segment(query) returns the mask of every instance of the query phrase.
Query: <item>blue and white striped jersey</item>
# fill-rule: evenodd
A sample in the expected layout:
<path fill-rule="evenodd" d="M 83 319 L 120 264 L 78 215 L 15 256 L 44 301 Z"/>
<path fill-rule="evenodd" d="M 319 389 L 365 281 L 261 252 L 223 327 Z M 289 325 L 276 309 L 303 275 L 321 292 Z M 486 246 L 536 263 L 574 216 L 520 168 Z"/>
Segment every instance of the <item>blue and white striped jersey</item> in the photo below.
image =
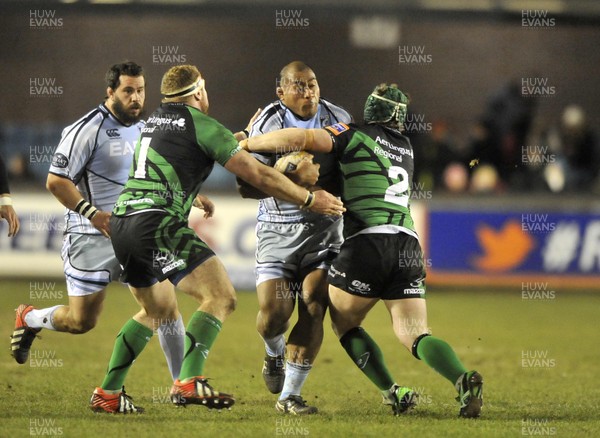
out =
<path fill-rule="evenodd" d="M 141 121 L 129 127 L 117 120 L 103 103 L 71 125 L 64 129 L 60 141 L 54 154 L 49 173 L 70 179 L 74 183 L 85 199 L 100 210 L 110 212 L 127 180 L 135 148 L 141 129 L 145 125 Z M 65 217 L 65 231 L 69 233 L 86 234 L 101 234 L 85 217 L 66 208 Z"/>
<path fill-rule="evenodd" d="M 250 137 L 285 128 L 294 127 L 309 129 L 320 128 L 341 122 L 349 124 L 353 121 L 351 115 L 343 108 L 321 98 L 319 102 L 317 113 L 311 119 L 303 120 L 295 114 L 280 101 L 276 101 L 266 106 L 257 119 L 253 124 L 250 133 Z M 258 221 L 285 223 L 302 222 L 310 212 L 301 209 L 296 205 L 270 197 L 259 201 Z M 336 195 L 339 195 L 339 175 L 338 164 L 334 156 L 329 154 L 314 153 L 314 162 L 320 164 L 320 174 L 317 185 Z M 272 166 L 280 156 L 273 154 L 255 154 L 256 157 L 264 163 Z"/>

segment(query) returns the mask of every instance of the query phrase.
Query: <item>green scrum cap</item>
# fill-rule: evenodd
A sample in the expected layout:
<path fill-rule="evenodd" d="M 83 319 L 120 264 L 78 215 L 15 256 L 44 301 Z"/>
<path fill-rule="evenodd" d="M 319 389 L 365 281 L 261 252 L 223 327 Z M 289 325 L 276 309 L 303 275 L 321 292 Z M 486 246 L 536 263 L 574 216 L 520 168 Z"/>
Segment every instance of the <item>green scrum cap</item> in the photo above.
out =
<path fill-rule="evenodd" d="M 402 127 L 406 117 L 409 98 L 398 88 L 396 84 L 379 84 L 367 98 L 364 109 L 364 119 L 366 123 L 373 124 L 373 123 L 394 125 L 398 127 Z"/>

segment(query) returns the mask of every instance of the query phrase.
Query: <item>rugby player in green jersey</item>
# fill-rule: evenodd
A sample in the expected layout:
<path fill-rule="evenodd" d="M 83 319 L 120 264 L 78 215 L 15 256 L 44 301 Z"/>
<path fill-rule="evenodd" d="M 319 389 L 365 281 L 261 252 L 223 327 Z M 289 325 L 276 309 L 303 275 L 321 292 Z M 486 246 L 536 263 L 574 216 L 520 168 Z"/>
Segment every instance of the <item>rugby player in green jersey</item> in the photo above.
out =
<path fill-rule="evenodd" d="M 364 125 L 338 123 L 322 129 L 307 129 L 289 128 L 244 140 L 240 145 L 251 152 L 285 152 L 303 150 L 334 154 L 339 162 L 342 178 L 342 200 L 347 210 L 344 216 L 344 242 L 340 253 L 331 266 L 328 277 L 329 285 L 330 313 L 334 330 L 345 350 L 359 368 L 380 389 L 385 404 L 391 405 L 395 415 L 405 412 L 416 404 L 417 394 L 409 388 L 397 384 L 387 369 L 381 350 L 375 342 L 360 325 L 370 310 L 379 300 L 383 300 L 391 316 L 394 333 L 406 348 L 452 383 L 457 389 L 461 417 L 478 417 L 481 411 L 483 379 L 477 371 L 467 371 L 447 342 L 431 335 L 428 328 L 425 295 L 425 264 L 409 205 L 413 171 L 413 151 L 409 139 L 401 133 L 407 111 L 408 97 L 394 85 L 380 84 L 367 99 L 364 111 Z"/>
<path fill-rule="evenodd" d="M 117 337 L 104 382 L 94 391 L 90 404 L 91 410 L 119 413 L 142 412 L 121 389 L 130 366 L 149 341 L 156 321 L 171 320 L 177 316 L 177 303 L 171 291 L 174 285 L 200 302 L 186 328 L 185 353 L 180 373 L 171 390 L 171 400 L 178 405 L 197 404 L 216 409 L 230 408 L 236 400 L 230 395 L 214 390 L 203 375 L 205 361 L 226 317 L 234 310 L 236 302 L 235 292 L 223 265 L 210 248 L 186 224 L 192 206 L 196 201 L 210 216 L 213 206 L 205 196 L 197 196 L 202 184 L 210 174 L 215 162 L 264 192 L 321 214 L 340 215 L 344 210 L 342 202 L 326 191 L 312 192 L 295 184 L 281 173 L 260 163 L 240 147 L 232 133 L 207 114 L 209 103 L 204 80 L 195 66 L 183 65 L 170 68 L 163 77 L 161 85 L 163 103 L 147 120 L 135 149 L 134 157 L 128 180 L 115 205 L 110 222 L 112 242 L 117 258 L 123 267 L 123 276 L 142 309 L 126 323 Z"/>

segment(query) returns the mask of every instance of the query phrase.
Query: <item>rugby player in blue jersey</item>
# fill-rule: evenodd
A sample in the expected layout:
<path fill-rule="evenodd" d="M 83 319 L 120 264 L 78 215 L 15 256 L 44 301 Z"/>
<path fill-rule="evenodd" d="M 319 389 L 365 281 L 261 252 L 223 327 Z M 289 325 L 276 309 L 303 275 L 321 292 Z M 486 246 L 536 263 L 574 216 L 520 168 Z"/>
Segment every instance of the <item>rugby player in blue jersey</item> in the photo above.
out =
<path fill-rule="evenodd" d="M 302 398 L 300 393 L 323 341 L 323 320 L 327 307 L 327 286 L 326 277 L 332 258 L 339 250 L 342 240 L 342 221 L 340 217 L 326 216 L 314 213 L 282 200 L 253 192 L 242 184 L 240 190 L 243 196 L 260 199 L 258 214 L 256 264 L 256 284 L 259 306 L 256 327 L 264 342 L 266 351 L 262 372 L 268 391 L 279 395 L 275 407 L 277 411 L 294 415 L 315 414 L 318 408 L 308 405 Z M 349 123 L 353 119 L 345 109 L 321 97 L 319 85 L 314 71 L 302 61 L 295 61 L 284 66 L 280 73 L 276 90 L 277 100 L 265 107 L 252 126 L 250 137 L 290 127 L 307 128 L 319 128 L 340 122 Z M 314 154 L 313 162 L 300 162 L 296 171 L 285 174 L 297 184 L 304 185 L 313 176 L 319 176 L 316 185 L 335 194 L 339 194 L 339 177 L 336 160 L 326 154 Z M 285 334 L 297 302 L 298 320 L 291 330 L 286 346 Z M 280 156 L 271 154 L 256 154 L 257 159 L 272 166 Z"/>
<path fill-rule="evenodd" d="M 328 273 L 329 291 L 329 306 L 333 329 L 350 358 L 381 392 L 384 404 L 391 405 L 394 415 L 406 412 L 416 404 L 417 395 L 411 388 L 398 385 L 388 370 L 379 346 L 361 326 L 367 314 L 378 301 L 383 301 L 390 315 L 394 332 L 403 346 L 450 382 L 458 392 L 459 416 L 467 418 L 479 417 L 483 401 L 482 395 L 483 377 L 476 371 L 467 369 L 447 342 L 431 334 L 427 322 L 425 263 L 410 208 L 410 198 L 414 166 L 413 148 L 408 138 L 402 134 L 409 98 L 396 85 L 379 84 L 366 100 L 363 125 L 339 123 L 319 129 L 285 129 L 244 140 L 239 144 L 251 152 L 268 152 L 285 150 L 327 153 L 339 163 L 342 181 L 341 198 L 346 207 L 343 230 L 344 242 Z"/>
<path fill-rule="evenodd" d="M 136 143 L 144 124 L 141 119 L 145 98 L 145 81 L 143 68 L 133 61 L 113 65 L 106 74 L 106 98 L 104 102 L 64 129 L 49 170 L 47 188 L 65 208 L 65 232 L 62 255 L 69 299 L 68 305 L 60 305 L 39 309 L 27 304 L 21 304 L 16 311 L 15 329 L 11 339 L 11 354 L 20 365 L 27 361 L 31 344 L 41 329 L 78 334 L 86 333 L 95 326 L 100 315 L 108 283 L 119 280 L 121 268 L 111 245 L 109 219 L 114 205 L 127 179 Z M 178 377 L 183 355 L 185 327 L 177 310 L 170 317 L 156 323 L 156 329 L 174 381 Z"/>

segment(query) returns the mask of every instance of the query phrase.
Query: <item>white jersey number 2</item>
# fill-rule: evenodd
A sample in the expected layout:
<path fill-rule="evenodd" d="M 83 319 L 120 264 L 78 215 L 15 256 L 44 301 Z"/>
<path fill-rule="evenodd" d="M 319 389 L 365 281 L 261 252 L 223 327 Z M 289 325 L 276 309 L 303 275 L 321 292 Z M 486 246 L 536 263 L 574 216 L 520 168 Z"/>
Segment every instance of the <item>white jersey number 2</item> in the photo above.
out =
<path fill-rule="evenodd" d="M 399 182 L 392 185 L 386 189 L 384 201 L 392 203 L 405 207 L 408 207 L 409 197 L 409 190 L 408 173 L 404 168 L 397 166 L 391 166 L 388 170 L 388 177 L 395 179 L 400 178 Z"/>

